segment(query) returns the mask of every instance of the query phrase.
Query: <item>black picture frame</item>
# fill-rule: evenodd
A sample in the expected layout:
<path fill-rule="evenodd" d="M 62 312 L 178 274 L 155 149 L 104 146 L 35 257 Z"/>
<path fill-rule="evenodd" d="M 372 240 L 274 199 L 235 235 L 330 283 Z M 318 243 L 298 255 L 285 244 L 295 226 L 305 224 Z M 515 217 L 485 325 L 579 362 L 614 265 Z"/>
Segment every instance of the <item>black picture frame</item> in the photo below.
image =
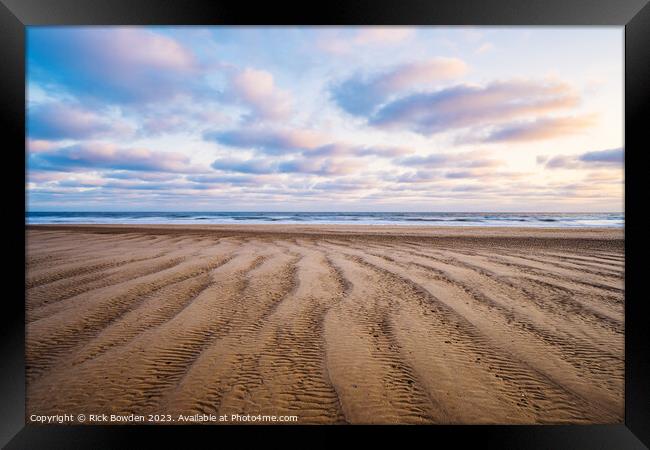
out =
<path fill-rule="evenodd" d="M 157 440 L 169 443 L 180 437 L 186 444 L 216 434 L 223 445 L 224 434 L 239 433 L 238 445 L 267 445 L 267 437 L 292 432 L 316 432 L 320 442 L 327 440 L 334 444 L 351 431 L 372 431 L 373 437 L 387 438 L 389 433 L 435 445 L 446 441 L 460 446 L 469 442 L 501 448 L 604 448 L 633 449 L 650 447 L 650 338 L 646 298 L 643 287 L 645 242 L 643 222 L 645 193 L 643 175 L 647 170 L 643 157 L 648 148 L 645 121 L 650 115 L 650 8 L 647 0 L 453 0 L 442 2 L 419 0 L 382 0 L 330 1 L 318 3 L 262 2 L 258 4 L 233 0 L 187 0 L 0 0 L 0 100 L 0 121 L 3 130 L 4 168 L 2 180 L 5 205 L 3 221 L 7 233 L 4 247 L 10 252 L 4 274 L 12 289 L 0 297 L 4 303 L 0 340 L 3 376 L 0 385 L 0 442 L 7 448 L 102 448 L 133 447 L 134 439 L 147 444 Z M 66 426 L 25 425 L 24 309 L 25 243 L 25 27 L 32 25 L 165 25 L 169 24 L 208 25 L 228 24 L 237 25 L 384 25 L 611 25 L 625 27 L 625 249 L 626 253 L 625 352 L 625 422 L 619 425 L 556 426 L 444 426 L 394 427 L 262 427 Z"/>

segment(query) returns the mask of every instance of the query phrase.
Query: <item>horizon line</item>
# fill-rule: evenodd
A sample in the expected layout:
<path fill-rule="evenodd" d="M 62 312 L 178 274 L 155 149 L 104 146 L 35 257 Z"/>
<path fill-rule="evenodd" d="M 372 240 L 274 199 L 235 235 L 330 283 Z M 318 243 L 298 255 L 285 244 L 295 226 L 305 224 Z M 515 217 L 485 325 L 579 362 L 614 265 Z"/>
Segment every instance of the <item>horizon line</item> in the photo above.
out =
<path fill-rule="evenodd" d="M 365 211 L 356 211 L 334 210 L 312 211 L 298 210 L 300 211 L 280 210 L 219 210 L 215 211 L 205 210 L 38 210 L 26 211 L 26 213 L 308 213 L 312 214 L 327 213 L 340 213 L 349 214 L 372 213 L 394 213 L 398 214 L 413 213 L 444 213 L 467 214 L 480 214 L 484 213 L 497 214 L 624 214 L 626 211 L 493 211 L 489 210 L 477 211 L 445 211 L 441 210 L 411 211 L 373 211 L 369 210 Z"/>

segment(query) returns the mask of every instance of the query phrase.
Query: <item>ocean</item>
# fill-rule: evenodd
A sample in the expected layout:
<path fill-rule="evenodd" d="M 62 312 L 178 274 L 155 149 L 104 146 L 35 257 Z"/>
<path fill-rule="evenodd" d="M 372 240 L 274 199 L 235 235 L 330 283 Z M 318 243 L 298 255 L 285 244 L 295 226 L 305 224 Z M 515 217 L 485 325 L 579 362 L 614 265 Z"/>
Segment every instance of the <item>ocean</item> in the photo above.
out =
<path fill-rule="evenodd" d="M 50 212 L 28 211 L 26 215 L 26 224 L 238 224 L 260 224 L 265 223 L 288 224 L 348 224 L 371 225 L 454 226 L 571 227 L 624 227 L 624 213 L 491 213 L 413 212 Z"/>

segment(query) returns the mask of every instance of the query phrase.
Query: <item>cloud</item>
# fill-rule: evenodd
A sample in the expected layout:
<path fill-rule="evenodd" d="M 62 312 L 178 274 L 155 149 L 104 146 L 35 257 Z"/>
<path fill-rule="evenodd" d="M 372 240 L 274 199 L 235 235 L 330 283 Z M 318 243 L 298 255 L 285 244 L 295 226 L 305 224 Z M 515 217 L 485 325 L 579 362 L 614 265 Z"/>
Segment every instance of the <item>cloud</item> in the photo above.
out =
<path fill-rule="evenodd" d="M 405 166 L 448 169 L 459 168 L 492 168 L 503 164 L 503 162 L 489 157 L 486 153 L 477 151 L 473 152 L 451 153 L 441 153 L 422 156 L 418 155 L 399 159 L 395 161 L 398 164 Z"/>
<path fill-rule="evenodd" d="M 558 155 L 551 157 L 541 155 L 537 157 L 537 164 L 544 164 L 545 168 L 552 169 L 582 169 L 605 168 L 621 168 L 624 162 L 624 148 L 605 149 L 604 150 L 587 152 L 579 155 Z"/>
<path fill-rule="evenodd" d="M 481 174 L 474 171 L 468 170 L 467 170 L 465 171 L 454 171 L 446 173 L 445 176 L 446 178 L 455 179 L 475 178 Z"/>
<path fill-rule="evenodd" d="M 439 167 L 449 163 L 454 159 L 452 156 L 443 154 L 431 154 L 433 155 L 421 156 L 415 156 L 398 160 L 397 162 L 403 165 L 412 166 Z"/>
<path fill-rule="evenodd" d="M 250 109 L 250 113 L 244 118 L 249 121 L 258 120 L 277 120 L 287 118 L 291 112 L 293 100 L 289 92 L 276 87 L 273 75 L 267 71 L 248 68 L 243 70 L 235 71 L 230 78 L 230 84 L 228 92 L 225 97 L 226 99 L 242 105 Z"/>
<path fill-rule="evenodd" d="M 411 94 L 393 101 L 383 106 L 375 113 L 369 117 L 369 123 L 374 126 L 386 128 L 403 128 L 425 135 L 429 135 L 453 129 L 494 124 L 517 118 L 536 115 L 576 106 L 579 99 L 574 90 L 567 84 L 555 81 L 511 80 L 507 81 L 496 81 L 484 86 L 468 85 L 459 85 L 432 92 Z"/>
<path fill-rule="evenodd" d="M 362 157 L 369 156 L 374 156 L 388 158 L 403 156 L 403 155 L 413 153 L 412 149 L 404 147 L 369 146 L 361 146 L 338 143 L 332 143 L 317 148 L 303 154 L 306 156 L 312 157 L 317 156 L 327 156 L 331 157 L 336 156 Z"/>
<path fill-rule="evenodd" d="M 274 131 L 268 130 L 257 130 L 246 129 L 242 130 L 216 131 L 204 133 L 204 139 L 215 141 L 223 145 L 239 148 L 250 148 L 260 150 L 265 153 L 274 154 L 282 153 L 286 151 L 297 151 L 305 149 L 312 149 L 324 143 L 324 137 L 318 133 L 312 131 L 299 129 Z"/>
<path fill-rule="evenodd" d="M 489 52 L 493 50 L 494 50 L 494 44 L 490 43 L 491 42 L 486 42 L 479 46 L 475 51 L 475 53 L 480 54 L 488 53 Z"/>
<path fill-rule="evenodd" d="M 211 165 L 212 168 L 223 171 L 244 173 L 251 174 L 265 174 L 277 172 L 277 163 L 267 159 L 259 159 L 217 158 Z"/>
<path fill-rule="evenodd" d="M 388 157 L 392 158 L 409 154 L 414 153 L 413 149 L 405 147 L 398 147 L 394 146 L 392 147 L 372 146 L 370 147 L 363 147 L 358 149 L 355 154 L 359 156 L 369 156 Z"/>
<path fill-rule="evenodd" d="M 486 143 L 497 142 L 517 142 L 534 141 L 550 139 L 578 133 L 595 125 L 597 121 L 596 115 L 590 114 L 591 115 L 560 117 L 545 117 L 523 122 L 517 122 L 494 128 L 486 134 L 476 134 L 462 137 L 456 141 L 459 143 L 469 143 L 482 142 Z"/>
<path fill-rule="evenodd" d="M 395 178 L 395 181 L 399 183 L 428 183 L 435 180 L 440 178 L 440 174 L 438 172 L 429 170 L 417 170 L 419 171 L 405 173 Z"/>
<path fill-rule="evenodd" d="M 219 124 L 227 124 L 229 121 L 226 115 L 218 111 L 211 109 L 204 109 L 206 105 L 202 104 L 195 105 L 189 103 L 185 103 L 181 105 L 175 105 L 170 110 L 166 110 L 159 107 L 149 110 L 143 118 L 139 128 L 140 134 L 148 137 L 171 133 L 191 133 L 203 131 L 205 128 Z"/>
<path fill-rule="evenodd" d="M 348 54 L 352 52 L 356 49 L 363 48 L 385 46 L 393 46 L 407 42 L 415 36 L 416 30 L 411 27 L 394 27 L 364 27 L 352 33 L 342 33 L 338 31 L 327 30 L 324 34 L 317 42 L 317 46 L 321 49 L 329 53 L 336 54 Z"/>
<path fill-rule="evenodd" d="M 149 181 L 169 181 L 178 179 L 180 174 L 174 173 L 143 172 L 139 172 L 135 173 L 132 171 L 119 171 L 117 172 L 112 172 L 103 174 L 103 178 L 114 179 L 136 180 Z"/>
<path fill-rule="evenodd" d="M 244 175 L 228 175 L 220 174 L 218 175 L 208 175 L 188 176 L 187 179 L 192 182 L 197 183 L 222 184 L 245 185 L 260 185 L 266 179 L 260 176 Z"/>
<path fill-rule="evenodd" d="M 552 169 L 556 169 L 560 168 L 569 169 L 579 168 L 580 164 L 575 156 L 567 155 L 558 155 L 547 159 L 544 163 L 545 168 Z"/>
<path fill-rule="evenodd" d="M 280 172 L 287 173 L 298 173 L 319 175 L 323 176 L 340 175 L 346 175 L 356 172 L 362 165 L 360 161 L 352 160 L 324 159 L 312 159 L 302 158 L 284 162 L 279 165 Z"/>
<path fill-rule="evenodd" d="M 29 183 L 47 183 L 60 180 L 66 177 L 67 174 L 49 171 L 29 170 L 26 175 Z"/>
<path fill-rule="evenodd" d="M 346 177 L 334 178 L 330 180 L 316 183 L 311 186 L 312 189 L 324 191 L 349 193 L 360 190 L 371 190 L 377 188 L 376 180 L 363 177 L 355 177 L 355 178 L 344 176 Z"/>
<path fill-rule="evenodd" d="M 593 151 L 582 154 L 579 159 L 584 162 L 590 163 L 603 164 L 613 164 L 618 165 L 623 163 L 624 159 L 624 152 L 623 148 L 616 148 L 614 149 L 610 149 L 598 151 Z"/>
<path fill-rule="evenodd" d="M 67 147 L 53 151 L 43 152 L 30 155 L 29 165 L 31 169 L 67 171 L 73 171 L 77 170 L 88 171 L 109 169 L 113 170 L 146 171 L 188 173 L 200 171 L 199 168 L 191 166 L 189 157 L 185 154 L 172 152 L 157 152 L 140 148 L 120 148 L 112 144 L 98 143 L 85 143 Z"/>
<path fill-rule="evenodd" d="M 56 185 L 60 187 L 67 187 L 90 188 L 94 188 L 102 186 L 106 184 L 106 181 L 100 178 L 94 177 L 82 176 L 77 176 L 58 181 Z"/>
<path fill-rule="evenodd" d="M 193 81 L 199 74 L 199 65 L 193 53 L 171 38 L 140 27 L 36 27 L 28 30 L 28 68 L 32 79 L 58 84 L 74 95 L 115 103 L 160 102 L 180 95 L 193 93 L 197 86 Z"/>
<path fill-rule="evenodd" d="M 600 102 L 588 96 L 589 76 L 603 76 L 597 66 L 584 73 L 579 91 L 559 78 L 490 78 L 514 75 L 487 56 L 490 41 L 501 52 L 508 52 L 508 36 L 473 33 L 464 40 L 462 29 L 444 36 L 458 45 L 447 56 L 470 57 L 486 69 L 468 75 L 469 67 L 459 58 L 433 58 L 442 46 L 438 30 L 412 27 L 372 27 L 277 30 L 204 28 L 194 29 L 150 27 L 31 27 L 27 37 L 28 134 L 27 185 L 29 208 L 34 209 L 239 209 L 438 210 L 535 209 L 618 207 L 622 193 L 622 149 L 571 148 L 575 140 L 557 141 L 538 157 L 537 171 L 523 172 L 536 157 L 517 144 L 573 133 L 588 126 L 590 107 L 601 113 L 621 96 L 611 83 L 602 84 Z M 620 130 L 593 130 L 578 137 L 586 145 L 600 140 L 615 143 Z M 337 55 L 322 53 L 314 44 L 321 37 L 330 37 Z M 567 53 L 579 61 L 582 38 L 567 41 Z M 491 146 L 449 148 L 464 138 L 466 143 L 495 143 Z M 530 66 L 520 74 L 538 77 Z"/>
<path fill-rule="evenodd" d="M 26 150 L 30 153 L 35 153 L 47 151 L 51 150 L 58 147 L 59 145 L 57 142 L 27 138 L 26 141 Z"/>
<path fill-rule="evenodd" d="M 414 36 L 416 30 L 411 27 L 367 27 L 359 30 L 356 35 L 352 40 L 354 44 L 360 45 L 391 44 L 400 43 L 410 39 Z"/>
<path fill-rule="evenodd" d="M 618 185 L 624 183 L 624 175 L 622 171 L 602 170 L 597 170 L 593 171 L 589 171 L 583 179 L 587 183 L 609 184 Z"/>
<path fill-rule="evenodd" d="M 49 103 L 28 108 L 28 121 L 27 128 L 30 137 L 35 139 L 50 140 L 75 139 L 75 140 L 86 139 L 110 135 L 123 136 L 134 132 L 133 128 L 126 122 L 122 120 L 101 115 L 93 111 L 84 109 L 78 105 L 61 103 Z"/>
<path fill-rule="evenodd" d="M 250 68 L 243 68 L 213 60 L 202 63 L 190 48 L 185 47 L 179 41 L 157 31 L 135 27 L 101 27 L 71 28 L 37 28 L 29 30 L 28 63 L 30 81 L 48 90 L 74 97 L 81 103 L 103 107 L 117 105 L 127 112 L 141 118 L 141 132 L 150 135 L 181 131 L 201 120 L 202 108 L 212 122 L 222 122 L 223 118 L 218 118 L 214 105 L 238 105 L 248 111 L 243 118 L 247 121 L 287 119 L 292 111 L 293 99 L 289 92 L 278 87 L 271 72 Z M 168 111 L 180 105 L 201 104 L 188 114 Z"/>
<path fill-rule="evenodd" d="M 248 174 L 295 173 L 314 175 L 343 175 L 355 172 L 361 165 L 360 161 L 346 160 L 341 160 L 321 158 L 303 158 L 299 157 L 293 159 L 281 161 L 270 158 L 252 158 L 248 159 L 228 158 L 219 158 L 212 163 L 212 168 L 222 171 L 243 173 Z"/>
<path fill-rule="evenodd" d="M 366 146 L 337 142 L 332 142 L 323 134 L 310 130 L 294 129 L 290 130 L 248 129 L 238 129 L 240 130 L 216 131 L 205 132 L 203 136 L 205 140 L 214 141 L 220 144 L 236 148 L 253 149 L 260 153 L 268 155 L 283 155 L 293 153 L 300 153 L 307 158 L 340 156 L 361 157 L 367 156 L 390 157 L 400 156 L 414 152 L 410 148 L 393 146 Z"/>
<path fill-rule="evenodd" d="M 206 185 L 197 185 L 181 181 L 173 182 L 142 182 L 135 180 L 120 180 L 114 182 L 104 183 L 101 187 L 105 189 L 126 190 L 160 191 L 172 193 L 187 190 L 201 190 L 210 189 L 213 187 Z"/>
<path fill-rule="evenodd" d="M 419 87 L 428 86 L 440 81 L 458 77 L 466 72 L 468 66 L 462 61 L 455 58 L 435 58 L 430 60 L 397 66 L 386 71 L 368 76 L 357 75 L 333 86 L 331 90 L 332 97 L 339 106 L 350 114 L 364 116 L 370 114 L 380 105 L 393 95 L 407 91 L 411 91 Z"/>

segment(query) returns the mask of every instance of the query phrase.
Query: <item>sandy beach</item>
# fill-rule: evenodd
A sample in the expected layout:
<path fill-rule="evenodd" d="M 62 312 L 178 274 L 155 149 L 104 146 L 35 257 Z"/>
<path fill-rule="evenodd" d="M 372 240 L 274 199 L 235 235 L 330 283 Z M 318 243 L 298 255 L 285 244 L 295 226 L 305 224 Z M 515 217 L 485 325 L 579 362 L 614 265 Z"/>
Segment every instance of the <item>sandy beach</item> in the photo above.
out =
<path fill-rule="evenodd" d="M 299 423 L 408 424 L 621 423 L 624 416 L 624 237 L 621 229 L 582 229 L 262 225 L 221 226 L 159 225 L 41 225 L 27 227 L 26 305 L 27 414 L 229 414 L 297 415 Z"/>

